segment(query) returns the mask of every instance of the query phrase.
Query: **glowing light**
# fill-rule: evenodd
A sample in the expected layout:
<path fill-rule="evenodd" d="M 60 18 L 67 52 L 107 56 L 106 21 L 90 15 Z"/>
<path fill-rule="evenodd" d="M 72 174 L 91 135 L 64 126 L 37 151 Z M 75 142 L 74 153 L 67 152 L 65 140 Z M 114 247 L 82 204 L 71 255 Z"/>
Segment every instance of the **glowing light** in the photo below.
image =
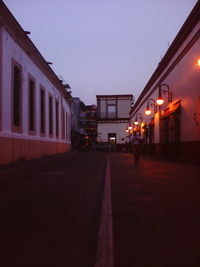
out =
<path fill-rule="evenodd" d="M 134 124 L 137 125 L 140 123 L 138 121 L 134 121 Z"/>
<path fill-rule="evenodd" d="M 199 66 L 200 68 L 200 58 L 199 58 L 195 61 L 195 65 Z"/>
<path fill-rule="evenodd" d="M 128 126 L 128 130 L 132 130 L 132 126 Z"/>
<path fill-rule="evenodd" d="M 145 112 L 146 115 L 150 115 L 151 114 L 151 110 L 150 109 L 146 109 Z"/>
<path fill-rule="evenodd" d="M 158 105 L 162 105 L 164 102 L 163 98 L 161 97 L 159 97 L 156 101 L 156 102 Z"/>

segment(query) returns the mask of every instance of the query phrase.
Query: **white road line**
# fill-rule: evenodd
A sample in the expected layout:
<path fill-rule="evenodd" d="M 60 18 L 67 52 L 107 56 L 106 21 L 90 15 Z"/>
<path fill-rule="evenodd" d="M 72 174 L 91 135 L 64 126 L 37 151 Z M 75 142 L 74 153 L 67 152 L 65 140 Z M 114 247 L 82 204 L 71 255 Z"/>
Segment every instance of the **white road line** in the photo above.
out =
<path fill-rule="evenodd" d="M 111 193 L 111 185 L 110 164 L 110 160 L 109 156 L 107 157 L 106 174 L 105 179 L 104 192 L 101 210 L 100 222 L 98 236 L 97 245 L 96 258 L 95 267 L 113 267 L 114 265 L 113 248 L 113 235 L 112 214 Z"/>

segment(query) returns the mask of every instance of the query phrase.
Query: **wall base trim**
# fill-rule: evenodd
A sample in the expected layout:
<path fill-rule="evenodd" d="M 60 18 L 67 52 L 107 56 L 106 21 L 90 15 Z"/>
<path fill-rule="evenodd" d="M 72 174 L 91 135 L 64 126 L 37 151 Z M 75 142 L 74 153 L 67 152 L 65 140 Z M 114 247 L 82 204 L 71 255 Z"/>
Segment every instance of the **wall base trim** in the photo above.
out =
<path fill-rule="evenodd" d="M 174 160 L 178 162 L 182 162 L 195 164 L 196 165 L 200 165 L 200 159 L 199 155 L 200 147 L 200 141 L 187 141 L 189 142 L 185 142 L 166 144 L 157 144 L 147 145 L 147 144 L 143 146 L 143 150 L 144 154 L 149 154 L 157 156 L 159 158 L 164 158 L 170 160 Z"/>
<path fill-rule="evenodd" d="M 15 162 L 21 160 L 28 160 L 42 157 L 47 156 L 54 155 L 70 151 L 71 147 L 71 144 L 69 144 L 58 142 L 53 142 L 34 140 L 20 139 L 14 138 L 0 137 L 0 165 L 4 165 Z"/>

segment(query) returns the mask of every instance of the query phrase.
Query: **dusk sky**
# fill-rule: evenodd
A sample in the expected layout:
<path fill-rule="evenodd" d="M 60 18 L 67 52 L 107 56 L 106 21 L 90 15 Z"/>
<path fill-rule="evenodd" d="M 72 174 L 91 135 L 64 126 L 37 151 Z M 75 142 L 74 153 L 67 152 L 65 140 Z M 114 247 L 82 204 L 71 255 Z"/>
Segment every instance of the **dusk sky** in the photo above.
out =
<path fill-rule="evenodd" d="M 65 80 L 70 84 L 72 91 L 72 96 L 78 97 L 87 104 L 96 104 L 96 95 L 101 94 L 133 94 L 137 99 L 146 84 L 157 66 L 159 62 L 164 55 L 194 6 L 198 0 L 4 0 L 4 2 L 20 24 L 24 30 L 32 32 L 29 36 L 38 49 L 46 60 L 53 63 L 52 68 L 57 75 L 62 75 Z"/>

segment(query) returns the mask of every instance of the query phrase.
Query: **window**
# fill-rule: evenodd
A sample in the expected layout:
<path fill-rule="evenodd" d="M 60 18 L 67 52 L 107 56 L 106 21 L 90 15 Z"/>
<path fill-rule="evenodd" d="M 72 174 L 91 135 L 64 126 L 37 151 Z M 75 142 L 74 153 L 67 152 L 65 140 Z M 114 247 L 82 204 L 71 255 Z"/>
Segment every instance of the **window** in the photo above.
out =
<path fill-rule="evenodd" d="M 108 133 L 108 142 L 112 144 L 116 144 L 116 133 Z"/>
<path fill-rule="evenodd" d="M 116 105 L 108 105 L 107 108 L 107 112 L 108 118 L 116 118 Z"/>
<path fill-rule="evenodd" d="M 57 100 L 55 103 L 55 109 L 56 115 L 55 113 L 56 117 L 55 115 L 56 123 L 56 135 L 58 138 L 59 134 L 59 104 Z"/>
<path fill-rule="evenodd" d="M 155 127 L 153 122 L 152 121 L 149 125 L 149 144 L 154 144 L 154 127 Z"/>
<path fill-rule="evenodd" d="M 35 132 L 35 83 L 33 79 L 29 78 L 29 96 L 28 94 L 29 100 L 28 98 L 29 108 L 28 112 L 29 120 L 29 131 L 33 132 L 34 130 Z"/>
<path fill-rule="evenodd" d="M 65 111 L 63 107 L 62 114 L 62 139 L 66 138 L 65 137 Z"/>
<path fill-rule="evenodd" d="M 108 113 L 115 113 L 116 111 L 116 106 L 108 106 Z"/>
<path fill-rule="evenodd" d="M 45 134 L 45 91 L 42 87 L 40 90 L 40 130 L 41 134 Z"/>
<path fill-rule="evenodd" d="M 68 140 L 71 140 L 71 116 L 67 115 L 68 119 L 67 121 L 68 127 Z"/>
<path fill-rule="evenodd" d="M 51 95 L 49 95 L 49 135 L 52 136 L 53 136 L 53 99 Z"/>
<path fill-rule="evenodd" d="M 21 95 L 22 87 L 22 73 L 21 66 L 17 63 L 14 62 L 13 67 L 13 85 L 12 104 L 12 124 L 14 128 L 13 130 L 19 131 L 22 125 L 22 121 L 21 119 L 22 113 L 22 93 Z"/>
<path fill-rule="evenodd" d="M 161 120 L 161 143 L 164 144 L 168 144 L 169 142 L 169 117 L 163 117 Z"/>
<path fill-rule="evenodd" d="M 2 32 L 0 29 L 0 71 L 1 69 L 0 74 L 0 131 L 2 128 L 2 74 L 3 64 L 2 60 L 3 62 L 2 57 Z"/>
<path fill-rule="evenodd" d="M 65 123 L 66 127 L 66 137 L 65 137 L 67 141 L 68 139 L 68 115 L 66 111 L 65 121 L 66 119 L 66 125 Z"/>

